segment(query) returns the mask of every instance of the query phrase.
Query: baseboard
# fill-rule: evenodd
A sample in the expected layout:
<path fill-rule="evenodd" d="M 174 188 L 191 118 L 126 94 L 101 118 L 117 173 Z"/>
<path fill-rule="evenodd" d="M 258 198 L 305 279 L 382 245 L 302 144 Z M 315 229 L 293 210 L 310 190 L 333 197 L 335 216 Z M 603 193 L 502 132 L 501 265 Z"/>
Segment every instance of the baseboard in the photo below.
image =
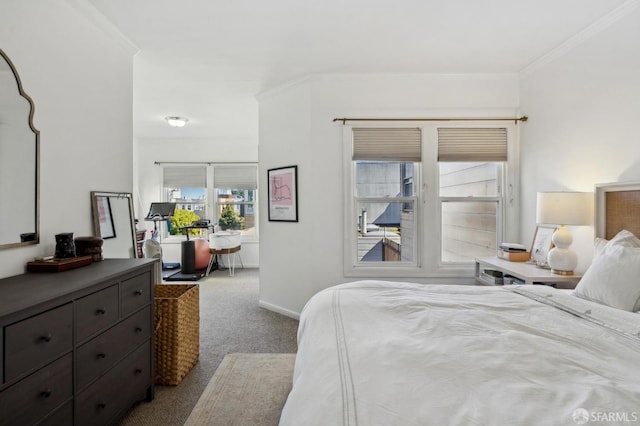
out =
<path fill-rule="evenodd" d="M 299 320 L 300 314 L 296 312 L 292 311 L 270 303 L 259 300 L 258 304 L 261 307 L 280 314 L 294 319 Z"/>

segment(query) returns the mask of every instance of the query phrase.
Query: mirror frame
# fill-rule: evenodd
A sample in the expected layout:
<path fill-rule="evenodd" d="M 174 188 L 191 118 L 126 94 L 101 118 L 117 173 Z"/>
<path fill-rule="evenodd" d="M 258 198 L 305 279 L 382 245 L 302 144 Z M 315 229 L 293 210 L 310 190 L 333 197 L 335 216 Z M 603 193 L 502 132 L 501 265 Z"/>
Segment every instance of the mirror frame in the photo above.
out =
<path fill-rule="evenodd" d="M 93 229 L 94 235 L 98 237 L 103 238 L 101 234 L 99 217 L 98 214 L 98 206 L 97 201 L 98 197 L 103 197 L 124 198 L 128 199 L 129 215 L 131 230 L 132 258 L 138 258 L 136 240 L 136 231 L 132 195 L 131 193 L 123 192 L 93 191 L 90 192 L 91 198 Z"/>
<path fill-rule="evenodd" d="M 35 135 L 35 189 L 35 210 L 34 214 L 35 226 L 35 239 L 28 241 L 12 243 L 0 244 L 0 249 L 4 249 L 32 245 L 39 244 L 40 240 L 40 153 L 40 132 L 33 126 L 33 119 L 35 108 L 32 98 L 24 92 L 20 77 L 13 63 L 2 49 L 0 49 L 0 55 L 7 63 L 13 74 L 17 84 L 19 95 L 29 102 L 30 110 L 28 120 L 29 127 Z"/>

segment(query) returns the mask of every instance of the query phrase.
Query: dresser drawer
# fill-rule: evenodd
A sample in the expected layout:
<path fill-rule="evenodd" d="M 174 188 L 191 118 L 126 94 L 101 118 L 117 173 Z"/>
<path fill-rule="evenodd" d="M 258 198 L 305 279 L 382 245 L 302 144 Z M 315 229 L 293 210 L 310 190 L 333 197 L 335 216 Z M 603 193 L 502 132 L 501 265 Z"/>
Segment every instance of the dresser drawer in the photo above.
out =
<path fill-rule="evenodd" d="M 73 425 L 73 401 L 70 401 L 38 424 L 38 426 L 68 426 Z"/>
<path fill-rule="evenodd" d="M 117 284 L 103 290 L 84 297 L 77 301 L 76 312 L 76 318 L 78 318 L 76 325 L 77 340 L 80 342 L 93 334 L 114 324 L 118 321 L 118 288 Z"/>
<path fill-rule="evenodd" d="M 77 355 L 76 381 L 77 389 L 82 389 L 105 372 L 126 355 L 130 351 L 149 339 L 151 335 L 151 327 L 150 305 L 78 348 Z"/>
<path fill-rule="evenodd" d="M 70 401 L 38 424 L 38 426 L 68 426 L 73 425 L 73 401 Z"/>
<path fill-rule="evenodd" d="M 73 334 L 72 330 L 73 316 L 72 304 L 69 303 L 60 307 L 10 325 L 5 328 L 5 382 L 8 382 L 31 370 L 36 369 L 72 349 L 72 340 Z"/>
<path fill-rule="evenodd" d="M 138 309 L 152 302 L 151 274 L 146 272 L 121 282 L 121 292 L 120 296 L 121 310 L 121 314 L 123 317 L 128 315 Z"/>
<path fill-rule="evenodd" d="M 112 423 L 118 415 L 122 415 L 124 411 L 136 402 L 145 398 L 147 389 L 151 384 L 151 373 L 150 342 L 146 342 L 133 353 L 84 391 L 79 394 L 76 400 L 76 425 L 95 425 Z"/>
<path fill-rule="evenodd" d="M 72 371 L 72 354 L 70 353 L 22 380 L 4 391 L 0 395 L 0 418 L 0 425 L 24 425 L 33 424 L 43 419 L 51 412 L 62 405 L 66 401 L 71 399 L 73 394 Z"/>

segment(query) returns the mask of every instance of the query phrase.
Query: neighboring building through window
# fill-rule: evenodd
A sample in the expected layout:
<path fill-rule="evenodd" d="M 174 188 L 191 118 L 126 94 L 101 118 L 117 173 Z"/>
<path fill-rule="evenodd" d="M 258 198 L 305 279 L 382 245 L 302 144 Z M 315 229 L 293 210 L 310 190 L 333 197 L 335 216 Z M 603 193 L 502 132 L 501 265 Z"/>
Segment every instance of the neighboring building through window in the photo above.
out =
<path fill-rule="evenodd" d="M 256 229 L 256 216 L 255 212 L 256 194 L 256 189 L 237 189 L 227 188 L 223 189 L 217 188 L 216 192 L 218 223 L 223 230 L 238 230 L 242 231 L 243 235 L 255 235 Z"/>
<path fill-rule="evenodd" d="M 472 262 L 477 257 L 495 256 L 496 251 L 498 224 L 500 220 L 502 163 L 497 162 L 485 163 L 439 163 L 439 191 L 441 207 L 441 258 L 443 263 L 454 262 Z"/>
<path fill-rule="evenodd" d="M 390 161 L 356 161 L 356 198 L 359 226 L 357 241 L 358 262 L 415 262 L 415 247 L 413 246 L 414 220 L 413 216 L 415 199 L 411 186 L 406 186 L 405 181 L 414 177 L 406 177 L 407 170 L 412 172 L 414 164 Z"/>

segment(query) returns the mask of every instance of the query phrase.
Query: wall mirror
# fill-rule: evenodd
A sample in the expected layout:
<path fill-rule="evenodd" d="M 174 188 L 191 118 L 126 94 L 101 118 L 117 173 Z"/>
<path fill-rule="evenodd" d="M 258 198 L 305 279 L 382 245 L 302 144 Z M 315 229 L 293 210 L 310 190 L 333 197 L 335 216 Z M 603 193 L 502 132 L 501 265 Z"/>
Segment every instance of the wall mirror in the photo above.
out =
<path fill-rule="evenodd" d="M 39 243 L 39 131 L 33 127 L 34 103 L 23 90 L 20 78 L 14 66 L 6 54 L 0 48 L 0 196 L 3 200 L 0 204 L 0 249 Z"/>
<path fill-rule="evenodd" d="M 134 216 L 132 197 L 132 193 L 103 192 L 93 191 L 91 193 L 94 235 L 103 239 L 103 258 L 137 258 Z"/>

